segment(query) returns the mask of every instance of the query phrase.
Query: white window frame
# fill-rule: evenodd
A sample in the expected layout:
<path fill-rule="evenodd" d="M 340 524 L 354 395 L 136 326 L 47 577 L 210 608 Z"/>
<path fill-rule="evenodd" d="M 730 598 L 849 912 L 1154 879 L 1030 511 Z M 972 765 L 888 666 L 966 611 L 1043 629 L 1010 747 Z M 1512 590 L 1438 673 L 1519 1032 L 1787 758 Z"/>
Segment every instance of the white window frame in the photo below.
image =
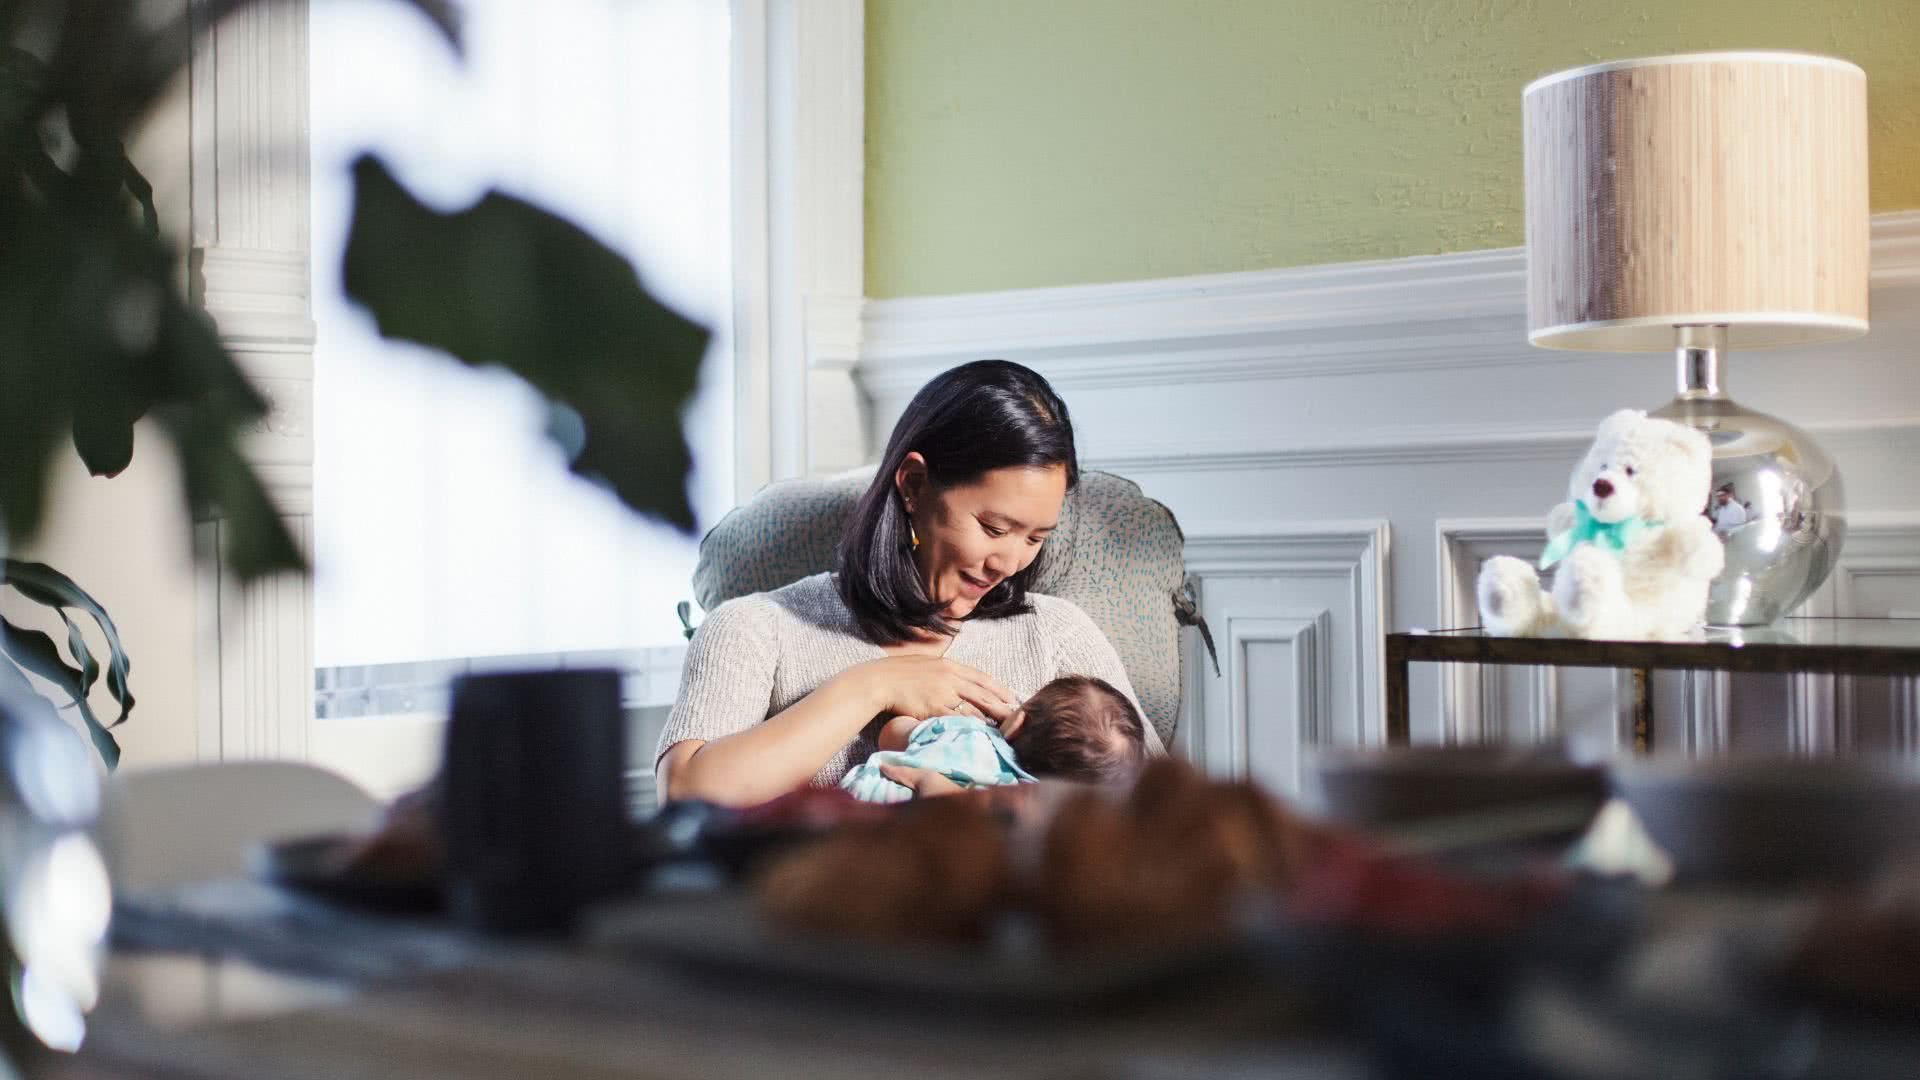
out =
<path fill-rule="evenodd" d="M 861 313 L 864 302 L 864 0 L 733 0 L 735 64 L 734 179 L 735 183 L 736 501 L 744 501 L 770 481 L 836 472 L 866 461 L 866 408 L 852 376 L 861 343 Z"/>
<path fill-rule="evenodd" d="M 866 452 L 864 405 L 853 379 L 864 287 L 864 0 L 733 0 L 734 95 L 733 166 L 736 502 L 773 480 L 826 473 L 860 464 Z M 249 8 L 206 41 L 195 58 L 189 83 L 192 151 L 193 264 L 197 296 L 274 408 L 249 449 L 295 535 L 311 542 L 313 325 L 308 300 L 308 63 L 306 6 L 294 5 Z M 315 756 L 311 578 L 280 579 L 243 592 L 205 559 L 195 573 L 200 651 L 198 745 L 201 759 Z M 197 527 L 200 541 L 217 553 L 221 525 L 212 520 Z"/>

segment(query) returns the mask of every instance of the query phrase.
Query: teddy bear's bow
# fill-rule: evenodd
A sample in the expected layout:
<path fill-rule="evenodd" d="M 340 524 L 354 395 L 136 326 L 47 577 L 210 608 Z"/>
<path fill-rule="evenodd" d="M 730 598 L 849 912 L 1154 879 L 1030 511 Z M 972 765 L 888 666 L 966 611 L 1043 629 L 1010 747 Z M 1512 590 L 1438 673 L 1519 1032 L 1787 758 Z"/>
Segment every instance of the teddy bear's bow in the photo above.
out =
<path fill-rule="evenodd" d="M 1658 528 L 1661 523 L 1645 521 L 1637 517 L 1614 523 L 1601 522 L 1594 518 L 1585 503 L 1575 501 L 1575 522 L 1571 529 L 1552 538 L 1543 553 L 1539 565 L 1541 569 L 1548 569 L 1563 559 L 1580 543 L 1590 543 L 1615 552 L 1621 552 L 1640 535 Z"/>

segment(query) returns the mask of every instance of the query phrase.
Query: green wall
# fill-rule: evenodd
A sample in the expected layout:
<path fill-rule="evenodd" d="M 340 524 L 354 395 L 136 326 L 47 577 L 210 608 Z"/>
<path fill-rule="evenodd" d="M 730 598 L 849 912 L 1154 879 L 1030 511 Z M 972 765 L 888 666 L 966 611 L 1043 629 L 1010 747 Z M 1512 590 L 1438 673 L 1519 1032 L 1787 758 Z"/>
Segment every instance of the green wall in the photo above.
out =
<path fill-rule="evenodd" d="M 875 298 L 1112 281 L 1515 246 L 1522 242 L 1519 92 L 1535 75 L 1599 60 L 1703 49 L 1792 48 L 1845 56 L 1869 73 L 1874 210 L 1920 207 L 1920 0 L 867 0 L 866 292 Z"/>

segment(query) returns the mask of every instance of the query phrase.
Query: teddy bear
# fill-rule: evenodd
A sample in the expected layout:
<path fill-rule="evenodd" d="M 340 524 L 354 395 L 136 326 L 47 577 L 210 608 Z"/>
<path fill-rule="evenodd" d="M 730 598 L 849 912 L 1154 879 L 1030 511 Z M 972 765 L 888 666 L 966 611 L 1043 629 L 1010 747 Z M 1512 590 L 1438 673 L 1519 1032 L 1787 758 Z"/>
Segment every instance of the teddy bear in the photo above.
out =
<path fill-rule="evenodd" d="M 1531 564 L 1510 556 L 1496 556 L 1482 565 L 1476 597 L 1485 627 L 1491 634 L 1617 640 L 1674 640 L 1690 636 L 1703 621 L 1710 585 L 1724 565 L 1724 550 L 1702 510 L 1710 497 L 1712 452 L 1707 436 L 1695 429 L 1634 410 L 1621 410 L 1604 419 L 1589 450 L 1571 475 L 1569 501 L 1553 508 L 1548 517 L 1548 544 L 1540 560 L 1540 570 L 1558 567 L 1549 589 Z"/>

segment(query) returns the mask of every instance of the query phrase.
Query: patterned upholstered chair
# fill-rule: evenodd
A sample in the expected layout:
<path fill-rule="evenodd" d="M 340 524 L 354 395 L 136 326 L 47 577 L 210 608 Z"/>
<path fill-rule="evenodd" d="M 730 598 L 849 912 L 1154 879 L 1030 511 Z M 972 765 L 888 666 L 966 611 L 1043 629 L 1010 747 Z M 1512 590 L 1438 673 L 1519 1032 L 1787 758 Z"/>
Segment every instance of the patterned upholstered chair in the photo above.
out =
<path fill-rule="evenodd" d="M 1182 682 L 1181 626 L 1197 626 L 1206 636 L 1185 581 L 1182 532 L 1170 511 L 1122 477 L 1089 470 L 1065 503 L 1058 528 L 1047 541 L 1045 559 L 1034 590 L 1069 599 L 1085 610 L 1115 646 L 1148 717 L 1170 747 L 1179 713 Z M 696 601 L 707 612 L 733 597 L 770 590 L 832 567 L 835 548 L 849 512 L 874 475 L 869 467 L 822 479 L 786 481 L 770 485 L 725 518 L 703 539 L 693 584 Z"/>

